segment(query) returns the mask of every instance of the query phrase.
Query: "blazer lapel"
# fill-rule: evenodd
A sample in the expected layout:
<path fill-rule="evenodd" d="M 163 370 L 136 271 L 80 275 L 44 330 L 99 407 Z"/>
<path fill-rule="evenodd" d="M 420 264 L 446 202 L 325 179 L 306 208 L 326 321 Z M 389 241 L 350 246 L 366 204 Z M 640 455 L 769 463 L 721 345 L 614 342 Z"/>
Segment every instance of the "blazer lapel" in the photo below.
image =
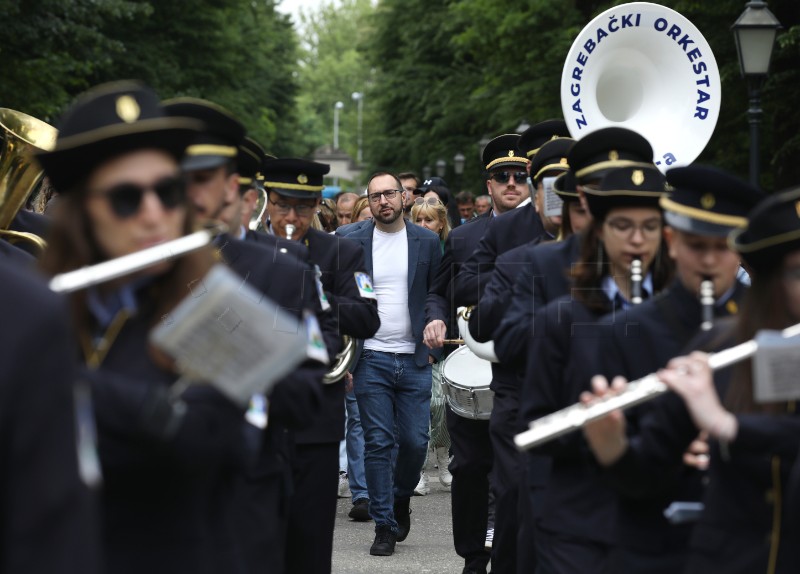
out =
<path fill-rule="evenodd" d="M 406 224 L 408 243 L 408 291 L 411 293 L 417 267 L 417 263 L 419 259 L 420 245 L 420 240 L 419 236 L 411 231 L 412 225 Z"/>

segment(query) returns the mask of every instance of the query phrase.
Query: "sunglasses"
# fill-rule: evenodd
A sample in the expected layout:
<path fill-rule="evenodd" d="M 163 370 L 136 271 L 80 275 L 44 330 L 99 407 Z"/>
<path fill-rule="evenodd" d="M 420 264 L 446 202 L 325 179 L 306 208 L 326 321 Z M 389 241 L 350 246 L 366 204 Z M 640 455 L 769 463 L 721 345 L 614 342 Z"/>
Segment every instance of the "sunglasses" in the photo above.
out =
<path fill-rule="evenodd" d="M 428 198 L 418 197 L 414 199 L 414 205 L 423 205 L 425 204 L 433 206 L 439 205 L 441 203 L 440 199 L 432 197 Z"/>
<path fill-rule="evenodd" d="M 146 186 L 128 182 L 118 184 L 105 191 L 91 194 L 97 196 L 102 196 L 107 199 L 114 214 L 121 219 L 128 218 L 136 214 L 140 209 L 144 194 L 150 190 L 154 192 L 165 209 L 173 209 L 185 201 L 185 181 L 179 177 L 169 176 L 161 179 L 150 185 Z"/>
<path fill-rule="evenodd" d="M 513 172 L 503 171 L 498 172 L 491 173 L 491 179 L 499 183 L 507 183 L 510 179 L 512 175 L 517 183 L 526 183 L 528 176 L 527 172 L 523 171 Z"/>

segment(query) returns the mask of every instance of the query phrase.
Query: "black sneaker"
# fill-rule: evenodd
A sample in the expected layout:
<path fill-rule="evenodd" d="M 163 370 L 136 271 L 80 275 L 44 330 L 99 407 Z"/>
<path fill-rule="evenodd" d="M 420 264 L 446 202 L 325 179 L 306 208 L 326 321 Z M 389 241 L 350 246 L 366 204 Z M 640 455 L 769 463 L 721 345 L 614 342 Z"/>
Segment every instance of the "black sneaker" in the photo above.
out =
<path fill-rule="evenodd" d="M 397 539 L 397 535 L 392 531 L 390 525 L 380 525 L 376 527 L 375 532 L 376 532 L 374 541 L 370 549 L 370 555 L 377 556 L 391 556 L 394 552 Z"/>
<path fill-rule="evenodd" d="M 411 511 L 410 506 L 410 498 L 406 498 L 402 499 L 396 499 L 394 503 L 394 516 L 398 526 L 397 541 L 400 542 L 404 541 L 408 536 L 410 529 L 410 515 Z"/>
<path fill-rule="evenodd" d="M 358 498 L 353 504 L 353 506 L 348 515 L 353 520 L 359 522 L 365 522 L 371 520 L 371 517 L 369 513 L 369 500 L 365 498 Z"/>

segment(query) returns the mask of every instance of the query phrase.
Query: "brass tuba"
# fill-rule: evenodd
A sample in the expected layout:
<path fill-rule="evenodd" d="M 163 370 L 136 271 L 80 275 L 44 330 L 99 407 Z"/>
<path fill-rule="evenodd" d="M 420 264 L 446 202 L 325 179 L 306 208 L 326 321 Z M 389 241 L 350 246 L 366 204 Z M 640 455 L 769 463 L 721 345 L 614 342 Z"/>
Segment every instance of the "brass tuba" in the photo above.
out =
<path fill-rule="evenodd" d="M 33 158 L 34 151 L 52 149 L 55 143 L 57 130 L 48 124 L 24 113 L 5 108 L 0 108 L 0 236 L 7 236 L 12 243 L 22 240 L 33 242 L 40 248 L 45 248 L 45 241 L 33 233 L 12 231 L 8 229 L 14 218 L 27 199 L 42 179 L 43 171 Z"/>

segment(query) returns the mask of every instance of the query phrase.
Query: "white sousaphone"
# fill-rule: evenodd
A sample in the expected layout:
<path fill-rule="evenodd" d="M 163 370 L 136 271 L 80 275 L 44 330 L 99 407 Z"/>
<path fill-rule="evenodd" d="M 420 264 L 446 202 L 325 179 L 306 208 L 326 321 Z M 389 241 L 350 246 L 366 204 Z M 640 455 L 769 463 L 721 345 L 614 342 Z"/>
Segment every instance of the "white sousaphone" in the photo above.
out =
<path fill-rule="evenodd" d="M 721 87 L 718 67 L 710 46 L 696 27 L 680 13 L 664 6 L 643 2 L 635 2 L 616 6 L 600 14 L 586 26 L 572 44 L 562 72 L 561 93 L 562 110 L 570 133 L 576 140 L 598 129 L 617 126 L 627 128 L 644 136 L 654 148 L 654 164 L 663 172 L 670 168 L 687 165 L 696 159 L 711 138 L 718 118 L 721 102 Z"/>

